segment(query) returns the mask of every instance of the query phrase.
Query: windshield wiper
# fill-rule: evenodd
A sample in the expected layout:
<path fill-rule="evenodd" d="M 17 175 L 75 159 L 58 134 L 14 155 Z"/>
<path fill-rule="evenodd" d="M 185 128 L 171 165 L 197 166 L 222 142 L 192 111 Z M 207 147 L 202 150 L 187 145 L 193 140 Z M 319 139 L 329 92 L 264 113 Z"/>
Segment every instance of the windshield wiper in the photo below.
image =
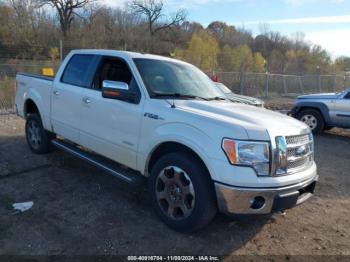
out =
<path fill-rule="evenodd" d="M 208 99 L 206 100 L 211 101 L 218 100 L 216 101 L 226 100 L 226 98 L 217 96 L 217 97 L 208 98 Z"/>
<path fill-rule="evenodd" d="M 194 99 L 198 99 L 202 100 L 209 101 L 209 99 L 202 97 L 193 95 L 189 95 L 177 93 L 155 93 L 151 96 L 154 97 L 170 97 L 177 98 Z"/>

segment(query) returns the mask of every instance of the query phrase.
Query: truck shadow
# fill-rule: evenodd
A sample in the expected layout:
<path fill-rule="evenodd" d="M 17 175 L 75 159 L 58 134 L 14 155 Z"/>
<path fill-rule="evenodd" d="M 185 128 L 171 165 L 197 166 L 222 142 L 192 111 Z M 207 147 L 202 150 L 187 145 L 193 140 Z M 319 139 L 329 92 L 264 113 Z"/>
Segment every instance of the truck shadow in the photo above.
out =
<path fill-rule="evenodd" d="M 144 254 L 228 254 L 242 247 L 253 238 L 269 220 L 269 216 L 256 218 L 246 217 L 233 220 L 223 215 L 218 215 L 208 227 L 198 232 L 191 234 L 181 234 L 170 229 L 161 222 L 153 211 L 146 185 L 135 187 L 124 183 L 108 175 L 103 175 L 101 171 L 78 159 L 60 151 L 55 152 L 45 156 L 37 156 L 30 153 L 24 138 L 20 136 L 0 137 L 0 146 L 7 150 L 2 152 L 1 165 L 3 166 L 0 187 L 3 196 L 14 201 L 34 201 L 34 208 L 25 215 L 12 217 L 1 217 L 2 223 L 6 229 L 0 236 L 0 241 L 8 243 L 0 252 L 6 253 L 6 247 L 12 250 L 20 250 L 25 244 L 25 239 L 29 238 L 33 245 L 37 243 L 41 250 L 34 250 L 35 253 L 45 252 L 51 248 L 47 243 L 56 247 L 58 253 L 71 253 L 95 254 L 100 252 L 100 245 L 105 246 L 107 240 L 113 243 L 113 249 L 108 250 L 108 254 Z M 39 239 L 32 239 L 29 235 L 34 230 Z M 24 249 L 19 253 L 33 252 Z M 16 236 L 26 236 L 23 240 Z M 9 166 L 11 170 L 4 170 Z"/>
<path fill-rule="evenodd" d="M 210 225 L 201 231 L 190 234 L 180 234 L 170 229 L 161 222 L 152 210 L 150 198 L 145 185 L 136 187 L 128 185 L 80 160 L 62 151 L 57 151 L 45 156 L 38 156 L 30 153 L 23 136 L 12 136 L 8 137 L 0 137 L 0 166 L 2 175 L 7 166 L 13 169 L 1 176 L 0 191 L 3 196 L 14 201 L 34 201 L 34 208 L 22 216 L 0 217 L 3 231 L 0 237 L 0 243 L 6 243 L 0 250 L 0 254 L 10 250 L 15 250 L 22 254 L 44 253 L 55 254 L 151 254 L 171 254 L 175 255 L 198 254 L 226 255 L 246 247 L 251 247 L 255 250 L 264 245 L 256 236 L 265 228 L 264 237 L 273 237 L 273 223 L 281 223 L 278 216 L 243 217 L 232 219 L 219 214 Z M 322 198 L 338 198 L 349 197 L 350 182 L 347 172 L 350 168 L 350 151 L 345 149 L 350 147 L 350 139 L 326 134 L 316 137 L 315 145 L 320 181 L 316 195 Z M 36 250 L 23 248 L 29 240 Z"/>

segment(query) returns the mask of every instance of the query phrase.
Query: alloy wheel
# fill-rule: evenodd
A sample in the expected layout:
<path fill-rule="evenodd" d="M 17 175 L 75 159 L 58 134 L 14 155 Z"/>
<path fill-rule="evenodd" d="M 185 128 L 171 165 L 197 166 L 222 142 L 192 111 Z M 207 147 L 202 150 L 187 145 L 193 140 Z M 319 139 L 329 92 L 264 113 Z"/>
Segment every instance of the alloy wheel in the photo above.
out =
<path fill-rule="evenodd" d="M 28 123 L 27 134 L 28 140 L 31 146 L 35 149 L 39 149 L 42 142 L 42 138 L 39 125 L 35 120 L 34 122 L 33 120 Z"/>
<path fill-rule="evenodd" d="M 308 115 L 303 115 L 300 120 L 309 126 L 311 130 L 314 130 L 317 126 L 318 122 L 316 117 L 312 115 L 306 114 Z"/>
<path fill-rule="evenodd" d="M 173 166 L 169 166 L 161 170 L 156 180 L 156 195 L 158 203 L 161 208 L 162 212 L 168 217 L 172 219 L 178 220 L 182 220 L 190 216 L 193 210 L 195 202 L 195 193 L 194 188 L 192 182 L 190 178 L 185 171 L 178 167 Z"/>

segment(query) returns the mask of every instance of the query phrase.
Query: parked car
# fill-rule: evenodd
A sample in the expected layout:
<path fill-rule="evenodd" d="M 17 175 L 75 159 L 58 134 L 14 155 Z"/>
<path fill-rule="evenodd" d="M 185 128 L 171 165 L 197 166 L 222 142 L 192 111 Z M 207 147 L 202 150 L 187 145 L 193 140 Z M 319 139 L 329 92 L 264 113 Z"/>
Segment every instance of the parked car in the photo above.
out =
<path fill-rule="evenodd" d="M 263 109 L 219 99 L 222 94 L 202 71 L 187 63 L 159 56 L 135 53 L 103 50 L 78 50 L 70 53 L 63 62 L 54 79 L 21 73 L 17 75 L 16 107 L 18 114 L 26 120 L 25 131 L 29 147 L 35 154 L 49 153 L 51 144 L 83 159 L 126 182 L 137 184 L 147 179 L 151 201 L 156 212 L 164 223 L 176 230 L 183 232 L 198 230 L 208 224 L 218 211 L 229 214 L 268 214 L 293 207 L 304 202 L 312 196 L 318 177 L 314 160 L 313 138 L 309 128 L 304 124 L 290 117 Z"/>
<path fill-rule="evenodd" d="M 228 87 L 221 83 L 215 82 L 216 86 L 225 94 L 226 98 L 233 102 L 240 103 L 242 103 L 259 107 L 264 107 L 264 101 L 263 101 L 259 99 L 247 96 L 239 95 L 232 92 Z"/>
<path fill-rule="evenodd" d="M 324 130 L 328 130 L 334 127 L 350 128 L 350 87 L 342 92 L 338 93 L 329 93 L 315 94 L 299 96 L 296 101 L 295 105 L 291 112 L 291 115 L 305 123 L 309 126 L 313 133 L 319 133 Z"/>

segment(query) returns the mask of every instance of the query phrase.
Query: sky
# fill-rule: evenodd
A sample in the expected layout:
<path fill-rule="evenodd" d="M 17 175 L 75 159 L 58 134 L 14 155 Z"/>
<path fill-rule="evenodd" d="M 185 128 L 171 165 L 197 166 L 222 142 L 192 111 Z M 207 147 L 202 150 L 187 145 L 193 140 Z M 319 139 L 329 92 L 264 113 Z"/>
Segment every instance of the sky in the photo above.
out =
<path fill-rule="evenodd" d="M 311 43 L 320 45 L 331 53 L 333 58 L 344 55 L 350 56 L 350 0 L 163 0 L 168 13 L 174 12 L 180 8 L 185 8 L 188 13 L 188 20 L 198 22 L 206 26 L 211 22 L 217 20 L 226 22 L 228 24 L 251 31 L 254 36 L 262 32 L 262 25 L 268 25 L 268 28 L 273 31 L 278 31 L 287 36 L 292 36 L 296 33 L 303 32 L 305 35 L 305 40 Z M 108 5 L 122 5 L 127 0 L 105 0 Z"/>

